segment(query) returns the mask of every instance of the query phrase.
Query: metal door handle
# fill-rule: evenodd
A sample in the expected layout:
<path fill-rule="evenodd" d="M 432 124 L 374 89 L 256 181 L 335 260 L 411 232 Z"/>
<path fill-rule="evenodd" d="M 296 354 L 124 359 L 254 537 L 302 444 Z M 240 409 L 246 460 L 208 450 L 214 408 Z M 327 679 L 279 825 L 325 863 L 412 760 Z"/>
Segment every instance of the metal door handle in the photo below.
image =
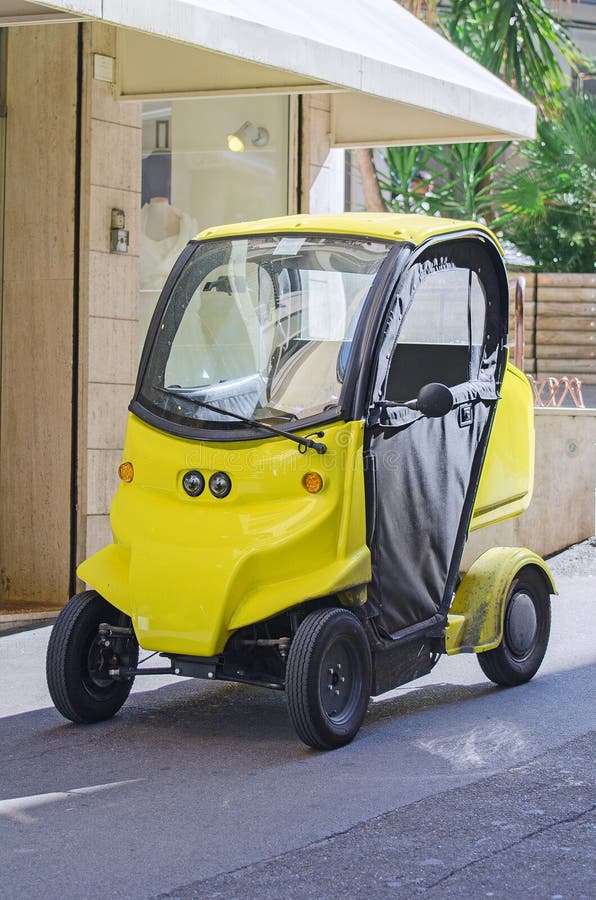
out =
<path fill-rule="evenodd" d="M 466 427 L 471 425 L 473 421 L 474 414 L 473 413 L 473 407 L 471 403 L 462 405 L 458 409 L 458 421 L 459 427 Z"/>

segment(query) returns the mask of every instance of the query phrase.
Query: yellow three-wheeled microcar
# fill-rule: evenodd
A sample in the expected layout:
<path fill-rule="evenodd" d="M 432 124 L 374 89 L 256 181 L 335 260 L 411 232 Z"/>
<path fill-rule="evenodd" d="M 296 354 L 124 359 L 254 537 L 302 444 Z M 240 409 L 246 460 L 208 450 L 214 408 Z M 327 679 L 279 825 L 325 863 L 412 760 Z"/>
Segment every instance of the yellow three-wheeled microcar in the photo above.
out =
<path fill-rule="evenodd" d="M 498 243 L 488 230 L 472 223 L 414 216 L 350 214 L 339 216 L 297 216 L 208 229 L 186 247 L 164 287 L 148 333 L 130 413 L 119 487 L 110 512 L 114 541 L 82 564 L 77 572 L 92 588 L 71 599 L 54 625 L 47 656 L 48 687 L 59 711 L 74 722 L 92 722 L 114 716 L 126 699 L 136 674 L 161 672 L 286 689 L 290 716 L 300 738 L 312 747 L 330 749 L 351 741 L 362 723 L 370 698 L 429 672 L 442 653 L 475 652 L 485 674 L 498 684 L 515 685 L 531 679 L 542 661 L 549 637 L 552 578 L 543 560 L 527 549 L 494 548 L 480 557 L 461 578 L 460 565 L 468 531 L 521 513 L 529 505 L 533 473 L 532 398 L 526 378 L 507 362 L 508 282 Z M 152 669 L 138 668 L 138 645 L 160 653 L 169 663 Z"/>

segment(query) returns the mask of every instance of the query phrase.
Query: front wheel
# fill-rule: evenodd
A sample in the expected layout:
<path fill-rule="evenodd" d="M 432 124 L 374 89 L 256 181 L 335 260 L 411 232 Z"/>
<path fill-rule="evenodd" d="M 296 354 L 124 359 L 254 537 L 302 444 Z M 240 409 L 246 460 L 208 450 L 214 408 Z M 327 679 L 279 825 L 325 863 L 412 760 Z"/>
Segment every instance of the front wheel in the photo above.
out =
<path fill-rule="evenodd" d="M 298 735 L 303 742 L 316 749 L 328 750 L 347 744 L 357 733 L 365 716 L 370 695 L 372 675 L 371 651 L 364 628 L 356 616 L 348 610 L 337 608 L 317 610 L 307 615 L 300 625 L 290 647 L 286 676 L 286 687 L 290 717 Z"/>
<path fill-rule="evenodd" d="M 535 570 L 527 569 L 521 571 L 512 583 L 505 609 L 502 640 L 500 645 L 495 649 L 478 654 L 477 659 L 485 675 L 495 683 L 506 686 L 513 686 L 527 682 L 535 675 L 544 657 L 549 639 L 551 618 L 550 595 L 544 580 Z"/>
<path fill-rule="evenodd" d="M 66 718 L 78 724 L 96 722 L 110 718 L 119 710 L 129 695 L 133 681 L 132 677 L 125 680 L 110 678 L 108 657 L 99 635 L 99 626 L 103 623 L 123 627 L 130 627 L 130 619 L 110 604 L 95 591 L 86 591 L 71 598 L 59 615 L 53 627 L 48 646 L 46 662 L 47 683 L 51 697 L 58 711 Z M 138 660 L 138 645 L 133 634 L 126 642 L 125 654 L 118 659 L 118 664 L 135 668 Z"/>

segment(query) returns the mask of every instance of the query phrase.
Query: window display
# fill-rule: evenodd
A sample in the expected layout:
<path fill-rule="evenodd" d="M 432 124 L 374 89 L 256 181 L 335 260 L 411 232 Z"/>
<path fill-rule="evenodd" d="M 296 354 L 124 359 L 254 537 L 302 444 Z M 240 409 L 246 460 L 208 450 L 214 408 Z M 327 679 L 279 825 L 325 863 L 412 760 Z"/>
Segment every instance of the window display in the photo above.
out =
<path fill-rule="evenodd" d="M 231 221 L 244 221 L 282 214 L 288 212 L 288 150 L 289 102 L 287 97 L 255 97 L 147 101 L 143 105 L 142 207 L 141 211 L 139 337 L 142 344 L 161 289 L 176 259 L 188 241 L 204 228 Z"/>

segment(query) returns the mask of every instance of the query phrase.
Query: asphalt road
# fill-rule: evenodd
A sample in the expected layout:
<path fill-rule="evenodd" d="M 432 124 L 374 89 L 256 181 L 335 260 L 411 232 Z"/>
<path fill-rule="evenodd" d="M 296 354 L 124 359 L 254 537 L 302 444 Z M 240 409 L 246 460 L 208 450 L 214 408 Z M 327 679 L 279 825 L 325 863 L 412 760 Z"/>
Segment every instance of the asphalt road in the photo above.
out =
<path fill-rule="evenodd" d="M 571 551 L 552 562 L 561 595 L 553 601 L 553 635 L 542 669 L 529 685 L 503 690 L 485 680 L 473 655 L 442 659 L 432 674 L 371 705 L 364 727 L 352 745 L 327 754 L 308 750 L 296 739 L 288 719 L 283 695 L 251 688 L 176 679 L 140 679 L 122 712 L 109 722 L 83 728 L 65 722 L 51 706 L 43 677 L 48 628 L 0 637 L 0 897 L 81 900 L 100 898 L 207 898 L 472 897 L 595 898 L 595 795 L 596 549 L 587 545 L 582 552 Z"/>

